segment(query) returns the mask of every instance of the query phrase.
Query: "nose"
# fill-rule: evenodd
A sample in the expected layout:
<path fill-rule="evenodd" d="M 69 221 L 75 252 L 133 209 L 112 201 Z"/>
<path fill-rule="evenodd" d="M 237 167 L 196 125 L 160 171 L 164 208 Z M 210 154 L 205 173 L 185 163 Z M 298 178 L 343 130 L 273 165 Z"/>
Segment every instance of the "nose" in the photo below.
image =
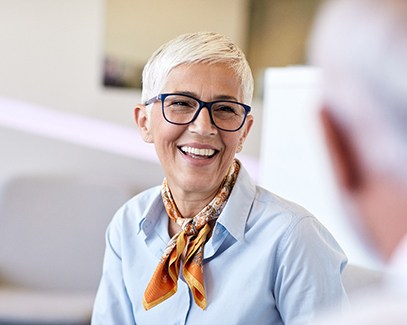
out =
<path fill-rule="evenodd" d="M 203 107 L 196 118 L 193 122 L 189 124 L 189 128 L 191 132 L 197 133 L 205 136 L 215 134 L 217 133 L 217 129 L 215 125 L 212 123 L 209 111 L 206 107 Z"/>

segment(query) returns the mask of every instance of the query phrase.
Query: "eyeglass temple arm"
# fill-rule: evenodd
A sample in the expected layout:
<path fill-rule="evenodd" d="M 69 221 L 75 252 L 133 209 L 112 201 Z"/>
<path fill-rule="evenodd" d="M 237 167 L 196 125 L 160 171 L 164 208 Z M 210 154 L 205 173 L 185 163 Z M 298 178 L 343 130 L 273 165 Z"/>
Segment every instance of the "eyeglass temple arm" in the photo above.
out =
<path fill-rule="evenodd" d="M 155 96 L 155 97 L 148 99 L 150 100 L 145 101 L 144 105 L 149 105 L 161 99 L 159 94 L 158 96 Z"/>

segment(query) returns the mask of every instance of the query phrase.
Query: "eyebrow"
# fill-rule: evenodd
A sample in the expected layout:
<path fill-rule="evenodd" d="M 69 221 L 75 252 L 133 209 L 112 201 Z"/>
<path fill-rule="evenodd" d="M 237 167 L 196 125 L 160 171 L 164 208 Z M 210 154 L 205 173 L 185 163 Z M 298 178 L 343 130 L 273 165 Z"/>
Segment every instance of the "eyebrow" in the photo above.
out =
<path fill-rule="evenodd" d="M 237 102 L 238 101 L 235 97 L 227 95 L 222 95 L 215 97 L 215 99 L 211 101 L 227 100 L 225 101 L 233 101 Z M 186 91 L 175 91 L 173 92 L 179 94 L 184 95 L 188 95 L 194 97 L 198 99 L 200 99 L 197 95 L 197 94 L 192 92 Z"/>

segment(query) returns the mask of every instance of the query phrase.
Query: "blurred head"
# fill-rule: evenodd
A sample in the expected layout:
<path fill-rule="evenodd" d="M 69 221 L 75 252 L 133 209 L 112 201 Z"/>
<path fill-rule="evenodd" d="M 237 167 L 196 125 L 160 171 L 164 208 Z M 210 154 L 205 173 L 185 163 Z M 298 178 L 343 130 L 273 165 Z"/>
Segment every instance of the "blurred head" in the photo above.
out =
<path fill-rule="evenodd" d="M 212 32 L 196 32 L 198 33 L 183 34 L 163 45 L 153 54 L 145 66 L 143 71 L 142 88 L 142 101 L 144 102 L 160 93 L 167 78 L 171 70 L 178 66 L 183 64 L 204 63 L 210 64 L 223 63 L 229 66 L 239 80 L 242 90 L 244 103 L 250 105 L 252 100 L 253 92 L 253 80 L 252 73 L 244 54 L 241 49 L 228 38 L 220 34 Z"/>
<path fill-rule="evenodd" d="M 407 232 L 407 51 L 407 0 L 333 0 L 327 2 L 321 11 L 315 24 L 311 40 L 310 53 L 311 62 L 323 69 L 324 80 L 322 120 L 338 181 L 343 194 L 352 204 L 357 211 L 361 227 L 384 257 L 389 257 L 401 239 Z"/>

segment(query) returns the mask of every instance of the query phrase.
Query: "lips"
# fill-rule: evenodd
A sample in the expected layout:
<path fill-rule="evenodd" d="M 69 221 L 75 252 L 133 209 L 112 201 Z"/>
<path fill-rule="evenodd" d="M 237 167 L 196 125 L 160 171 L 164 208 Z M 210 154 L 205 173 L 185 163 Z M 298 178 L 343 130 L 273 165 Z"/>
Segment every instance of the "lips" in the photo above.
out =
<path fill-rule="evenodd" d="M 192 157 L 197 158 L 203 159 L 204 158 L 210 158 L 214 156 L 218 151 L 214 149 L 210 148 L 198 148 L 186 146 L 181 146 L 183 147 L 178 148 L 185 154 Z"/>

